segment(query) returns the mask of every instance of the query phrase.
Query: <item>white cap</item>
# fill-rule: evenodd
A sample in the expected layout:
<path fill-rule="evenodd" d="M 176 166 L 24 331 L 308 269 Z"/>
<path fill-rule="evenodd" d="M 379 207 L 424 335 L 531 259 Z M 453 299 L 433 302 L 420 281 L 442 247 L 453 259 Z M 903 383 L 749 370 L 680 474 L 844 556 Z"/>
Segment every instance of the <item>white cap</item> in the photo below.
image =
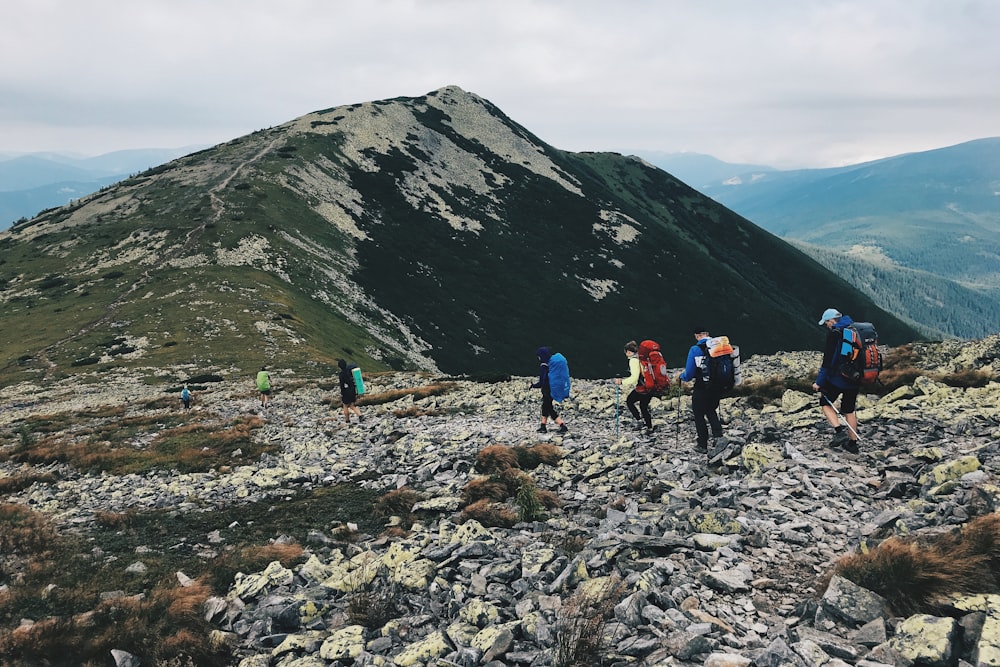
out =
<path fill-rule="evenodd" d="M 820 320 L 817 324 L 822 325 L 828 320 L 831 319 L 836 319 L 842 317 L 842 314 L 837 310 L 833 308 L 829 308 L 824 311 Z"/>

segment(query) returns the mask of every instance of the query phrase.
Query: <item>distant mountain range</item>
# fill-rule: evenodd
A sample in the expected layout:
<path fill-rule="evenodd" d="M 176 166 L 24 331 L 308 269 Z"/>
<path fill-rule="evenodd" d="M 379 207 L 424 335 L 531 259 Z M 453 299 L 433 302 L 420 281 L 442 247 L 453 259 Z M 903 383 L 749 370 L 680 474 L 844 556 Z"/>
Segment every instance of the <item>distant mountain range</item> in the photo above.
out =
<path fill-rule="evenodd" d="M 765 229 L 791 241 L 867 293 L 877 302 L 934 336 L 977 337 L 996 332 L 1000 318 L 1000 138 L 988 138 L 930 151 L 909 154 L 841 168 L 781 171 L 764 167 L 728 164 L 706 156 L 649 154 L 642 156 Z"/>
<path fill-rule="evenodd" d="M 349 358 L 368 368 L 410 368 L 458 374 L 536 373 L 535 348 L 545 344 L 565 353 L 577 376 L 610 377 L 627 369 L 621 348 L 630 339 L 656 338 L 674 367 L 683 364 L 695 325 L 730 335 L 746 355 L 819 347 L 824 333 L 815 320 L 832 303 L 859 318 L 877 321 L 885 342 L 898 345 L 920 335 L 808 256 L 644 161 L 611 153 L 570 153 L 548 146 L 485 99 L 451 86 L 423 96 L 362 103 L 320 111 L 163 164 L 0 233 L 0 295 L 5 329 L 19 333 L 0 344 L 10 374 L 33 377 L 83 368 L 107 369 L 119 364 L 175 365 L 249 372 L 264 364 L 292 368 Z"/>
<path fill-rule="evenodd" d="M 123 179 L 191 152 L 193 147 L 178 149 L 143 149 L 118 151 L 93 157 L 79 157 L 58 153 L 0 154 L 0 229 L 5 229 L 19 219 L 31 217 L 46 209 L 63 205 Z"/>

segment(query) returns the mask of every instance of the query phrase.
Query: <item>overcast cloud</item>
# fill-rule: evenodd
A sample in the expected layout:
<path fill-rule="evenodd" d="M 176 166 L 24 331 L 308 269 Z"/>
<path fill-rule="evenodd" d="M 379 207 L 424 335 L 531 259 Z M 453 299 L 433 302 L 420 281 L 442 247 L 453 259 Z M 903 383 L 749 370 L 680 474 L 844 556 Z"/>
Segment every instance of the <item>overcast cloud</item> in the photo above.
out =
<path fill-rule="evenodd" d="M 791 167 L 840 165 L 1000 135 L 1000 3 L 993 0 L 493 0 L 34 0 L 9 6 L 0 25 L 0 153 L 58 150 L 94 155 L 121 149 L 212 145 L 325 108 L 398 96 L 417 96 L 452 83 L 488 99 L 548 143 L 565 150 L 699 152 L 730 161 Z"/>

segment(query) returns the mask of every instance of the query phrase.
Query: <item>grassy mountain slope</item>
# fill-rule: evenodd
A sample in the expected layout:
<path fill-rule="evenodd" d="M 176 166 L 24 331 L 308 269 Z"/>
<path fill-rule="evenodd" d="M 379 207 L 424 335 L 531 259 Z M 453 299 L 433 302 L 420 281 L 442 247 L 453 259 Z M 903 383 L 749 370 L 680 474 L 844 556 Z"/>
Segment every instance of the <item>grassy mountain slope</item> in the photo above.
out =
<path fill-rule="evenodd" d="M 737 177 L 700 186 L 699 190 L 781 237 L 803 242 L 800 247 L 872 297 L 880 305 L 938 334 L 972 338 L 994 332 L 1000 313 L 998 298 L 1000 283 L 1000 138 L 977 140 L 956 146 L 840 168 L 787 171 L 754 169 Z"/>
<path fill-rule="evenodd" d="M 1000 288 L 995 290 L 963 286 L 959 283 L 930 273 L 898 266 L 879 256 L 860 250 L 842 253 L 794 240 L 795 245 L 852 284 L 857 285 L 877 303 L 896 304 L 907 304 L 907 311 L 913 314 L 905 319 L 929 338 L 982 337 L 995 333 L 997 329 L 995 314 L 1000 311 Z"/>
<path fill-rule="evenodd" d="M 534 373 L 534 348 L 545 343 L 566 353 L 576 376 L 607 376 L 624 369 L 621 347 L 628 339 L 657 338 L 673 364 L 681 365 L 696 322 L 729 334 L 748 354 L 817 347 L 822 335 L 815 318 L 829 304 L 878 323 L 886 342 L 907 342 L 917 333 L 803 254 L 647 163 L 615 154 L 567 153 L 546 145 L 486 101 L 451 86 L 418 98 L 399 98 L 326 110 L 181 158 L 0 234 L 0 271 L 5 327 L 28 334 L 3 346 L 8 371 L 30 376 L 88 366 L 185 364 L 247 374 L 263 363 L 290 367 L 331 364 L 340 355 L 373 367 L 438 369 L 450 373 Z"/>
<path fill-rule="evenodd" d="M 1000 138 L 994 138 L 837 169 L 771 173 L 733 185 L 717 184 L 704 192 L 776 234 L 843 251 L 856 244 L 876 248 L 902 266 L 926 271 L 977 286 L 1000 287 L 1000 193 Z"/>

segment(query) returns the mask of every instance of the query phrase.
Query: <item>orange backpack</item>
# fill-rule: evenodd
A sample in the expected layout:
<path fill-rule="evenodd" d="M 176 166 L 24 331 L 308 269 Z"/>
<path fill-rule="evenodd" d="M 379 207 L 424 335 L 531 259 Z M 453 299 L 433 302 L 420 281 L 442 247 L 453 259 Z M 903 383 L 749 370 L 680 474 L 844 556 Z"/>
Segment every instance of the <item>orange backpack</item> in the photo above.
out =
<path fill-rule="evenodd" d="M 670 389 L 670 379 L 666 363 L 661 353 L 659 344 L 651 340 L 644 340 L 638 345 L 638 358 L 640 362 L 642 373 L 642 377 L 636 388 L 637 393 L 659 396 Z"/>

